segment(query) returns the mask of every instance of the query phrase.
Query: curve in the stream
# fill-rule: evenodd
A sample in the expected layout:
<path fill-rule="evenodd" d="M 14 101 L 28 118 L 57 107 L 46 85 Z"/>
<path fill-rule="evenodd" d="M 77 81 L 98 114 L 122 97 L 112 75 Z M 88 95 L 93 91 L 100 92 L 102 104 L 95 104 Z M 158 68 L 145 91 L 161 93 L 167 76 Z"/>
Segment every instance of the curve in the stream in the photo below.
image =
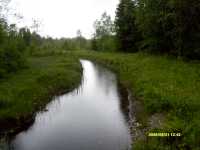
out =
<path fill-rule="evenodd" d="M 34 124 L 26 131 L 20 133 L 11 141 L 10 145 L 11 149 L 18 150 L 128 150 L 131 142 L 131 138 L 128 125 L 125 114 L 121 108 L 120 95 L 117 86 L 117 80 L 115 74 L 105 68 L 86 60 L 80 60 L 83 67 L 83 77 L 81 86 L 72 92 L 55 98 L 46 108 L 47 112 L 41 112 L 37 114 Z"/>

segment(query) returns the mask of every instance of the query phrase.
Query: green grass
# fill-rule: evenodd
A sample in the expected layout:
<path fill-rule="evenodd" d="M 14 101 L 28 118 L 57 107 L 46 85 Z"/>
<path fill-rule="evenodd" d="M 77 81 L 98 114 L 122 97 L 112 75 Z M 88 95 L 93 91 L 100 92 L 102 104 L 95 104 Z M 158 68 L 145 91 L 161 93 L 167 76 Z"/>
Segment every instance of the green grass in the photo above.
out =
<path fill-rule="evenodd" d="M 134 145 L 134 149 L 146 149 L 150 150 L 159 149 L 198 149 L 200 146 L 200 91 L 200 62 L 190 63 L 162 56 L 153 56 L 141 53 L 133 54 L 110 53 L 80 52 L 69 53 L 61 55 L 37 57 L 29 58 L 27 68 L 16 73 L 8 75 L 5 79 L 0 80 L 0 124 L 5 120 L 12 120 L 19 121 L 27 118 L 34 114 L 40 107 L 42 107 L 51 100 L 52 96 L 61 92 L 68 91 L 74 88 L 80 83 L 81 75 L 81 67 L 78 58 L 87 58 L 98 62 L 108 67 L 117 73 L 122 84 L 129 88 L 137 99 L 143 106 L 143 111 L 137 114 L 137 119 L 143 124 L 142 128 L 147 128 L 148 124 L 148 120 L 153 115 L 159 113 L 165 116 L 164 122 L 159 130 L 164 131 L 180 129 L 182 132 L 182 137 L 173 139 L 159 138 L 148 138 L 148 141 L 142 140 L 138 140 Z M 153 131 L 157 129 L 150 129 Z"/>
<path fill-rule="evenodd" d="M 4 79 L 0 80 L 0 123 L 6 122 L 12 124 L 11 120 L 17 122 L 24 119 L 24 120 L 31 116 L 38 110 L 50 101 L 52 97 L 61 92 L 69 91 L 71 90 L 80 84 L 81 76 L 81 66 L 77 58 L 65 55 L 54 55 L 56 56 L 33 57 L 28 59 L 28 63 L 27 66 L 29 67 L 14 74 L 10 74 Z M 3 128 L 3 126 L 0 127 Z"/>
<path fill-rule="evenodd" d="M 163 56 L 153 56 L 141 53 L 133 54 L 108 53 L 86 52 L 77 52 L 73 54 L 83 58 L 87 58 L 98 62 L 109 67 L 117 73 L 121 82 L 125 85 L 130 88 L 135 97 L 143 104 L 144 110 L 145 111 L 138 115 L 138 120 L 145 124 L 150 116 L 157 113 L 163 114 L 165 116 L 165 120 L 162 126 L 160 127 L 161 131 L 176 130 L 182 130 L 182 137 L 174 140 L 172 139 L 173 146 L 161 138 L 149 138 L 148 141 L 138 141 L 135 145 L 136 149 L 188 149 L 196 149 L 200 148 L 200 85 L 200 63 L 198 62 L 189 63 Z"/>

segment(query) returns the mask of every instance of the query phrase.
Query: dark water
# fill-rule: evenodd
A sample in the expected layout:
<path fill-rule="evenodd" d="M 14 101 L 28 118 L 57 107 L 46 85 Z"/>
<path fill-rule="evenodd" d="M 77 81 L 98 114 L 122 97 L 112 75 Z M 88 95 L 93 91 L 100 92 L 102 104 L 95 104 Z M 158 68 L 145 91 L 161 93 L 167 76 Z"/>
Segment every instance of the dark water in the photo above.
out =
<path fill-rule="evenodd" d="M 38 113 L 34 124 L 27 130 L 17 135 L 11 143 L 12 149 L 17 150 L 128 150 L 130 145 L 130 135 L 128 125 L 125 114 L 126 114 L 121 107 L 120 96 L 118 92 L 116 76 L 112 72 L 89 61 L 82 60 L 81 62 L 84 70 L 82 85 L 77 89 L 72 92 L 55 98 L 46 108 L 49 111 Z"/>

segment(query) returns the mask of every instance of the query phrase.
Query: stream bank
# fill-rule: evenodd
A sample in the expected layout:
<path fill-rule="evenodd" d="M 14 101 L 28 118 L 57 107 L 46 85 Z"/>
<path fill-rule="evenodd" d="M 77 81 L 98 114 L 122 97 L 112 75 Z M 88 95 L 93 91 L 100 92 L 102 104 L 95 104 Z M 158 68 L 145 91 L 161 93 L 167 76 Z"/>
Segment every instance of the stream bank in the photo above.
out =
<path fill-rule="evenodd" d="M 116 75 L 108 69 L 90 61 L 84 60 L 80 60 L 83 67 L 83 75 L 81 84 L 79 87 L 68 93 L 62 94 L 53 98 L 51 102 L 45 107 L 46 111 L 37 113 L 34 123 L 25 131 L 19 133 L 8 142 L 10 149 L 17 150 L 33 150 L 37 149 L 48 150 L 54 150 L 56 149 L 63 150 L 67 149 L 74 150 L 84 149 L 107 150 L 113 149 L 118 150 L 131 150 L 131 138 L 128 117 L 129 119 L 128 102 L 126 96 L 122 92 L 121 87 L 119 88 Z"/>
<path fill-rule="evenodd" d="M 132 54 L 112 53 L 94 52 L 90 51 L 84 52 L 85 51 L 71 53 L 71 55 L 80 58 L 88 59 L 107 67 L 116 73 L 120 81 L 128 90 L 130 92 L 133 110 L 132 115 L 136 117 L 135 123 L 133 131 L 133 147 L 136 149 L 182 149 L 190 147 L 199 147 L 198 137 L 189 141 L 185 136 L 186 132 L 193 138 L 194 131 L 192 129 L 198 130 L 195 126 L 190 129 L 191 126 L 186 125 L 194 123 L 188 122 L 187 117 L 192 117 L 190 112 L 187 108 L 193 107 L 190 102 L 186 101 L 182 102 L 182 99 L 186 93 L 182 93 L 183 86 L 178 84 L 173 84 L 179 82 L 189 84 L 194 82 L 193 74 L 194 75 L 198 76 L 198 65 L 194 64 L 188 64 L 184 62 L 173 60 L 160 56 L 153 56 L 141 53 Z M 147 137 L 150 132 L 178 133 L 182 136 L 172 137 Z M 197 88 L 192 90 L 197 94 L 190 95 L 189 99 L 193 98 L 195 101 L 195 96 L 199 95 Z M 185 85 L 183 90 L 191 90 L 193 86 Z M 189 74 L 182 74 L 182 72 L 189 70 L 193 72 Z M 193 142 L 194 145 L 188 144 L 188 142 Z M 175 71 L 170 68 L 176 68 Z M 180 66 L 184 66 L 184 68 L 180 68 Z M 184 82 L 186 79 L 190 81 Z M 163 68 L 163 65 L 168 66 Z M 186 116 L 182 115 L 186 113 Z M 190 133 L 189 130 L 192 130 Z M 168 74 L 168 76 L 164 75 Z"/>
<path fill-rule="evenodd" d="M 73 57 L 56 55 L 54 56 L 33 57 L 28 59 L 29 64 L 28 65 L 29 67 L 15 74 L 11 74 L 7 78 L 2 80 L 0 86 L 0 101 L 4 100 L 1 106 L 0 104 L 0 125 L 1 123 L 0 135 L 1 137 L 9 135 L 15 135 L 19 132 L 29 127 L 35 120 L 36 112 L 41 111 L 46 105 L 55 95 L 59 95 L 63 93 L 69 92 L 75 88 L 79 85 L 81 81 L 82 69 L 78 59 Z"/>

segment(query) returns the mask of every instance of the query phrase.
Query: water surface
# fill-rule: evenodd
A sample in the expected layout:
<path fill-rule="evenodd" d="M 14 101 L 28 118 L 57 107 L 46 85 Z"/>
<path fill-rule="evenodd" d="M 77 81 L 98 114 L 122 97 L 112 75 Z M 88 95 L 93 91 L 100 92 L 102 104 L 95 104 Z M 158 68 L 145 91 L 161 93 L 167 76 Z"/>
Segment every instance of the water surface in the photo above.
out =
<path fill-rule="evenodd" d="M 37 114 L 34 124 L 26 131 L 22 132 L 15 137 L 11 144 L 12 149 L 17 150 L 128 150 L 130 143 L 130 135 L 128 125 L 125 114 L 121 106 L 121 100 L 119 92 L 118 92 L 116 76 L 110 71 L 98 65 L 86 60 L 80 60 L 83 67 L 83 72 L 82 83 L 80 87 L 72 92 L 55 98 L 46 108 L 47 112 L 41 112 Z"/>

